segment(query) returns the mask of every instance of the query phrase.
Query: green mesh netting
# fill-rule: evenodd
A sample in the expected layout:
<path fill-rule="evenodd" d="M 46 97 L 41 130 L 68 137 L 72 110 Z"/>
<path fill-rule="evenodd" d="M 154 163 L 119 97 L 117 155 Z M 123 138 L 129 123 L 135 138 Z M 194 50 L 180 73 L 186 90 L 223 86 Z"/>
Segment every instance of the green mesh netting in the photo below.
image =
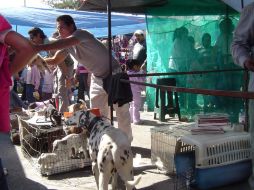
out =
<path fill-rule="evenodd" d="M 232 39 L 232 33 L 240 15 L 203 15 L 201 16 L 147 16 L 147 61 L 148 59 L 147 69 L 149 73 L 192 71 L 227 69 L 240 68 L 233 63 L 230 52 L 230 46 Z M 237 98 L 233 98 L 214 96 L 199 95 L 187 93 L 179 93 L 179 99 L 181 114 L 190 117 L 199 112 L 224 112 L 229 113 L 232 117 L 232 121 L 236 121 L 240 110 L 243 106 L 243 100 Z M 175 77 L 177 80 L 177 86 L 182 87 L 199 88 L 223 90 L 234 90 L 239 91 L 243 84 L 243 72 L 233 72 L 213 73 L 197 75 L 165 76 L 163 77 Z M 147 87 L 147 100 L 150 111 L 154 109 L 155 89 Z M 157 77 L 147 77 L 147 81 L 156 84 Z M 211 47 L 208 46 L 209 42 L 209 35 L 211 39 Z"/>

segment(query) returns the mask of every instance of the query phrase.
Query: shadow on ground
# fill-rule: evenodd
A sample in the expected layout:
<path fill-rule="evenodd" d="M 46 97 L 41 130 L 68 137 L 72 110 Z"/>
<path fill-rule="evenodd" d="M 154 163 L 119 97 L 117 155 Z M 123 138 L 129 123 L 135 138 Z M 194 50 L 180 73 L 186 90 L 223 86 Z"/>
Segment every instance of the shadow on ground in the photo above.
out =
<path fill-rule="evenodd" d="M 151 156 L 151 149 L 144 148 L 140 147 L 133 146 L 132 148 L 131 146 L 134 157 L 136 154 L 141 154 L 142 156 L 142 158 L 149 158 L 150 160 Z"/>
<path fill-rule="evenodd" d="M 32 190 L 47 190 L 48 188 L 41 184 L 37 182 L 31 180 L 27 178 L 24 172 L 22 164 L 20 163 L 20 159 L 13 144 L 11 142 L 8 134 L 6 134 L 0 133 L 0 156 L 2 160 L 3 167 L 7 168 L 8 172 L 7 179 L 9 190 L 17 190 L 21 189 Z"/>
<path fill-rule="evenodd" d="M 87 166 L 87 167 L 80 169 L 69 172 L 61 173 L 53 175 L 47 177 L 49 181 L 50 180 L 58 180 L 67 179 L 76 178 L 85 177 L 89 177 L 93 175 L 92 172 L 91 166 Z"/>

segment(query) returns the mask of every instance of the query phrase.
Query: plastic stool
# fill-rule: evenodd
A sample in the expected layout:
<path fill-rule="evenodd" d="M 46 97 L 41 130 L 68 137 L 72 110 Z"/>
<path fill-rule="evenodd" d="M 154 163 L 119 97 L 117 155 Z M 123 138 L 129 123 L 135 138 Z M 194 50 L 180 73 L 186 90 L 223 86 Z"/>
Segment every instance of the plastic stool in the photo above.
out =
<path fill-rule="evenodd" d="M 181 119 L 180 110 L 179 105 L 177 92 L 166 91 L 158 89 L 156 89 L 156 95 L 154 113 L 154 119 L 156 119 L 156 114 L 159 114 L 159 120 L 161 121 L 165 121 L 165 115 L 168 114 L 171 116 L 172 115 L 177 114 L 180 121 Z M 157 81 L 157 85 L 176 86 L 176 79 L 174 78 L 158 78 Z M 167 99 L 167 103 L 166 101 Z"/>

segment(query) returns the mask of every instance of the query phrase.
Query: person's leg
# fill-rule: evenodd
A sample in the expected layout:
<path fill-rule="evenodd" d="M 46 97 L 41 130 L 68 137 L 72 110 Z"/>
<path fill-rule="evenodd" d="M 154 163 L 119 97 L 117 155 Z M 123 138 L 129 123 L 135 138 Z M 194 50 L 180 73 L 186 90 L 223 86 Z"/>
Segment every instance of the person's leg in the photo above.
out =
<path fill-rule="evenodd" d="M 84 81 L 85 75 L 84 73 L 80 73 L 78 76 L 79 85 L 78 88 L 78 100 L 82 99 L 82 100 L 86 99 L 84 97 L 85 86 L 84 82 L 86 81 Z"/>
<path fill-rule="evenodd" d="M 22 93 L 21 100 L 25 101 L 26 99 L 26 83 L 23 83 L 22 85 L 23 89 Z"/>
<path fill-rule="evenodd" d="M 133 100 L 134 104 L 133 109 L 133 123 L 135 124 L 139 124 L 140 122 L 140 117 L 141 101 L 141 92 L 133 92 Z"/>
<path fill-rule="evenodd" d="M 115 108 L 118 124 L 118 128 L 122 130 L 128 137 L 130 143 L 131 143 L 133 139 L 131 125 L 131 119 L 129 111 L 129 103 L 127 103 L 118 108 L 118 104 L 114 104 L 114 110 Z"/>
<path fill-rule="evenodd" d="M 34 90 L 34 86 L 31 84 L 27 84 L 26 87 L 26 97 L 28 102 L 31 103 L 35 102 L 35 99 L 33 95 Z"/>
<path fill-rule="evenodd" d="M 90 107 L 93 108 L 99 108 L 101 115 L 107 117 L 109 116 L 108 96 L 106 92 L 103 88 L 103 80 L 93 75 L 91 77 L 90 94 Z"/>
<path fill-rule="evenodd" d="M 69 102 L 68 89 L 64 86 L 66 85 L 59 85 L 59 91 L 58 95 L 59 99 L 59 111 L 63 113 L 63 112 L 67 112 L 68 110 L 68 106 L 70 105 Z"/>
<path fill-rule="evenodd" d="M 130 106 L 129 110 L 131 121 L 132 124 L 133 120 L 133 111 L 134 101 L 132 101 L 131 103 L 130 101 Z"/>
<path fill-rule="evenodd" d="M 89 82 L 90 84 L 89 75 L 90 77 L 89 73 L 85 73 L 84 76 L 84 82 L 85 92 L 86 90 L 88 97 L 89 95 L 89 91 L 90 87 Z"/>

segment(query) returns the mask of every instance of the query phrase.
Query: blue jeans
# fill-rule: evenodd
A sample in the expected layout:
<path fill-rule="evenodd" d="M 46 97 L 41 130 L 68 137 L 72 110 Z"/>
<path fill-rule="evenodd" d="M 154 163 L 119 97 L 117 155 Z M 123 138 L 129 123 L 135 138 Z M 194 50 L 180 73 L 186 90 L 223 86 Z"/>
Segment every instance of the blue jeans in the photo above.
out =
<path fill-rule="evenodd" d="M 35 102 L 35 99 L 33 95 L 34 89 L 34 85 L 30 84 L 26 84 L 26 98 L 29 103 L 31 103 Z"/>

